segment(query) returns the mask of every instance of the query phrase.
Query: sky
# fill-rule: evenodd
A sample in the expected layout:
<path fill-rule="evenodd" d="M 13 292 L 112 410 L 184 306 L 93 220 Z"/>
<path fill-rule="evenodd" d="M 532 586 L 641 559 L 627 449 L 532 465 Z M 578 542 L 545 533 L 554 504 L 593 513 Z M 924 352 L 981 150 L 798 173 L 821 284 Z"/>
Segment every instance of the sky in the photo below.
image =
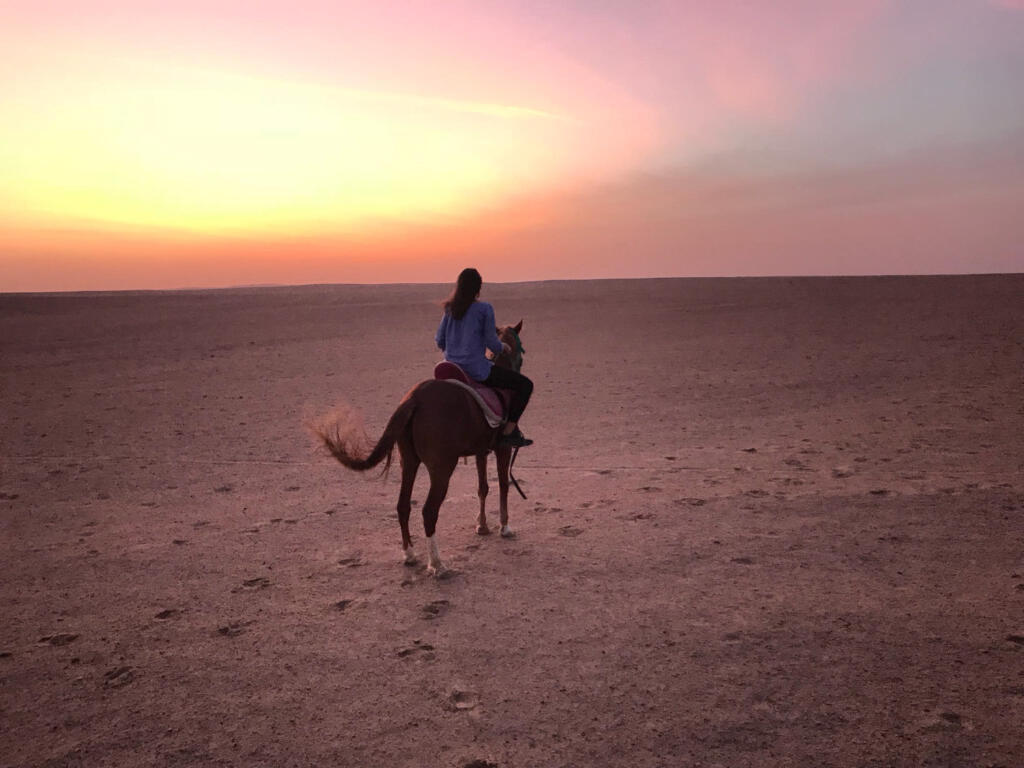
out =
<path fill-rule="evenodd" d="M 714 0 L 512 0 L 348 1 L 208 0 L 10 0 L 0 6 L 0 292 L 141 289 L 320 283 L 451 282 L 462 266 L 476 266 L 487 281 L 636 277 L 1024 272 L 1024 0 Z"/>

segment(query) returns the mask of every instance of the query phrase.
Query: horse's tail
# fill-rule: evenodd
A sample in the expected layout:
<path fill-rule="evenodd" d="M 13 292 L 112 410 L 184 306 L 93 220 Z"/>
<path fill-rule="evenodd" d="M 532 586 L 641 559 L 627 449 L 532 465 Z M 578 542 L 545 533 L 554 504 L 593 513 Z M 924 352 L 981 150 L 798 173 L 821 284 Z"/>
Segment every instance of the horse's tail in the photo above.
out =
<path fill-rule="evenodd" d="M 416 409 L 416 403 L 411 393 L 400 404 L 389 420 L 381 437 L 368 454 L 364 455 L 365 435 L 355 425 L 356 421 L 351 414 L 335 414 L 332 423 L 315 425 L 311 427 L 315 435 L 341 464 L 350 469 L 358 471 L 365 471 L 376 466 L 383 460 L 386 462 L 382 473 L 386 474 L 391 464 L 394 445 L 410 421 Z M 353 432 L 359 433 L 354 437 Z"/>

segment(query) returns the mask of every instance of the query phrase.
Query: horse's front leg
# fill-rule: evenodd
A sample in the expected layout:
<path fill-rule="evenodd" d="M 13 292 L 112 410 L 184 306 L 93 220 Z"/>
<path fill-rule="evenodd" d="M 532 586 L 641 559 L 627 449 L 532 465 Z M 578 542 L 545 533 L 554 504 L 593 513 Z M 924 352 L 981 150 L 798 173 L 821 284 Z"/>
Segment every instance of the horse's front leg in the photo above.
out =
<path fill-rule="evenodd" d="M 500 521 L 501 526 L 500 533 L 502 537 L 513 537 L 514 533 L 508 523 L 508 499 L 510 470 L 512 447 L 499 447 L 495 449 L 499 487 Z"/>
<path fill-rule="evenodd" d="M 486 506 L 486 499 L 489 490 L 487 476 L 487 453 L 475 455 L 478 474 L 478 494 L 480 507 L 476 531 L 479 535 L 486 535 L 491 532 L 487 524 L 485 508 Z"/>

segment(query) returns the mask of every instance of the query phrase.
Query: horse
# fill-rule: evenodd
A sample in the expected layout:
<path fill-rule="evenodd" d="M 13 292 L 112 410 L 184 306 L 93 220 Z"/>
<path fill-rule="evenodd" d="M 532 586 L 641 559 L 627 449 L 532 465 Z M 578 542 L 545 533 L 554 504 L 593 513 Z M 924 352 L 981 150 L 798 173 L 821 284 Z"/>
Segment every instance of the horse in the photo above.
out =
<path fill-rule="evenodd" d="M 431 486 L 422 508 L 424 531 L 428 544 L 428 573 L 437 576 L 443 575 L 436 528 L 440 508 L 446 496 L 451 476 L 460 458 L 475 456 L 478 476 L 479 513 L 476 532 L 481 535 L 490 534 L 485 511 L 488 492 L 487 469 L 488 454 L 493 451 L 496 457 L 500 500 L 500 535 L 507 538 L 514 535 L 508 521 L 508 497 L 512 447 L 497 444 L 502 427 L 490 427 L 475 397 L 462 386 L 439 380 L 425 380 L 413 387 L 401 400 L 375 446 L 367 453 L 345 435 L 352 424 L 317 425 L 312 430 L 331 455 L 347 468 L 361 472 L 372 468 L 384 461 L 384 475 L 391 466 L 393 449 L 397 445 L 401 463 L 402 477 L 397 509 L 402 538 L 403 558 L 406 566 L 418 563 L 409 529 L 412 490 L 420 463 L 426 466 Z M 498 338 L 510 348 L 494 358 L 494 364 L 520 371 L 525 353 L 519 337 L 522 327 L 521 319 L 517 325 L 497 328 Z"/>

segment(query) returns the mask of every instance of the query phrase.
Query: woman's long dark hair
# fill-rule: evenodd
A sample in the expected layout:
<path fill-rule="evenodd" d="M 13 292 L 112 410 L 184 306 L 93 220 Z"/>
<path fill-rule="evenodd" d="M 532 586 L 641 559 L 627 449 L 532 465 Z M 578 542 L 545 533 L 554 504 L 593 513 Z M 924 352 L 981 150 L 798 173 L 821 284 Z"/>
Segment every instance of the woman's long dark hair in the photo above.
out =
<path fill-rule="evenodd" d="M 449 298 L 444 301 L 443 306 L 445 311 L 450 313 L 454 319 L 461 319 L 476 299 L 482 287 L 482 279 L 478 271 L 473 268 L 466 268 L 459 274 L 454 291 Z"/>

